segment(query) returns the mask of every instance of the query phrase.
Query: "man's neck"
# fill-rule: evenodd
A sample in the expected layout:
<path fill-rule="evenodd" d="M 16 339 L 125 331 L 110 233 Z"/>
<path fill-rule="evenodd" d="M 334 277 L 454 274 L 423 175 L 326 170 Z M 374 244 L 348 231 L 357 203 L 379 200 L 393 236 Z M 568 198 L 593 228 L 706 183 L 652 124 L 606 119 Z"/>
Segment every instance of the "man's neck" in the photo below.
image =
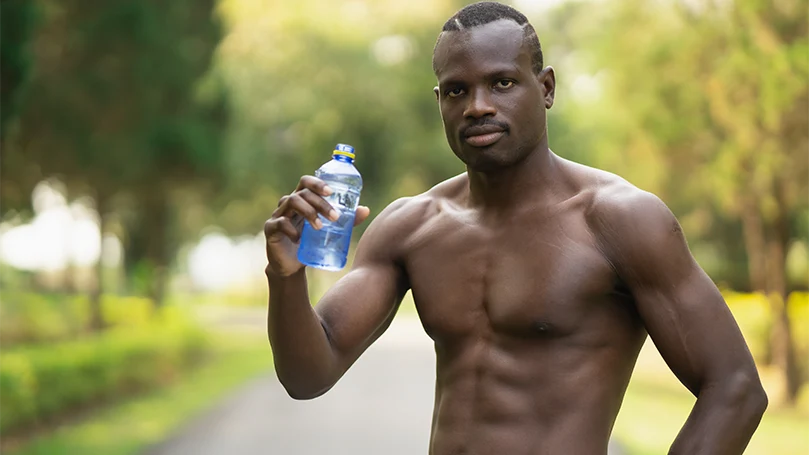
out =
<path fill-rule="evenodd" d="M 467 171 L 469 182 L 469 202 L 470 206 L 497 213 L 508 212 L 519 209 L 527 204 L 533 205 L 542 200 L 549 199 L 563 191 L 565 178 L 560 173 L 558 159 L 544 143 L 519 163 L 513 166 L 493 172 L 480 172 L 469 169 Z"/>

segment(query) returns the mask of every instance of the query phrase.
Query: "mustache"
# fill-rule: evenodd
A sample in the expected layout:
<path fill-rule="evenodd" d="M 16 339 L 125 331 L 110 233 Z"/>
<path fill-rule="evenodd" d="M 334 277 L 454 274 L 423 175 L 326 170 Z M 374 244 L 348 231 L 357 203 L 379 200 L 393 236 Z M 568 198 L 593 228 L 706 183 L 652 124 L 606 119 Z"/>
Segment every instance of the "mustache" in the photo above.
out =
<path fill-rule="evenodd" d="M 489 117 L 483 117 L 472 123 L 466 125 L 461 128 L 460 133 L 462 137 L 466 137 L 469 130 L 473 128 L 477 128 L 476 129 L 488 126 L 492 126 L 503 131 L 509 131 L 509 126 L 504 122 L 499 121 Z"/>

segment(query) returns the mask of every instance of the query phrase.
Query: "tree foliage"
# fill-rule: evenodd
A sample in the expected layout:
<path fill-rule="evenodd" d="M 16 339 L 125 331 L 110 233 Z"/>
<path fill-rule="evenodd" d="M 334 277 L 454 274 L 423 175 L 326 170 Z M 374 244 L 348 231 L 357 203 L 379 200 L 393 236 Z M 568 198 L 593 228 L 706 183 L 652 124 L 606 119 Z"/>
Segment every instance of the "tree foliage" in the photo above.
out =
<path fill-rule="evenodd" d="M 149 291 L 157 298 L 162 291 L 161 276 L 173 252 L 170 236 L 172 191 L 186 184 L 202 190 L 221 180 L 222 156 L 220 138 L 225 116 L 221 87 L 214 79 L 203 81 L 220 33 L 213 14 L 213 1 L 179 1 L 173 2 L 118 0 L 98 5 L 81 0 L 60 1 L 42 0 L 35 2 L 43 17 L 32 43 L 35 66 L 15 140 L 5 152 L 22 163 L 35 166 L 43 176 L 60 176 L 71 194 L 88 194 L 94 199 L 102 220 L 102 232 L 108 216 L 115 213 L 126 228 L 122 233 L 128 250 L 127 263 L 140 263 L 157 274 L 151 280 L 157 287 Z"/>
<path fill-rule="evenodd" d="M 37 9 L 34 3 L 24 0 L 7 0 L 0 3 L 0 70 L 3 74 L 0 78 L 0 97 L 2 104 L 0 111 L 0 148 L 5 152 L 8 133 L 16 125 L 23 99 L 28 87 L 32 68 L 30 45 L 34 28 L 37 21 Z M 10 209 L 25 210 L 30 206 L 30 190 L 42 176 L 27 162 L 18 155 L 4 153 L 0 153 L 0 201 L 5 211 Z"/>
<path fill-rule="evenodd" d="M 175 257 L 176 245 L 197 240 L 204 225 L 217 224 L 232 235 L 257 234 L 280 196 L 293 189 L 300 175 L 314 173 L 338 141 L 353 144 L 365 185 L 361 201 L 377 214 L 394 198 L 416 194 L 465 169 L 447 147 L 433 90 L 432 49 L 444 20 L 469 1 L 398 0 L 334 2 L 330 0 L 111 1 L 98 5 L 82 0 L 3 1 L 3 128 L 18 118 L 7 143 L 4 129 L 0 188 L 4 213 L 20 204 L 38 179 L 60 175 L 71 194 L 93 195 L 104 220 L 114 220 L 127 247 L 125 260 L 131 281 L 154 295 L 162 294 L 164 272 Z M 570 0 L 553 9 L 530 15 L 543 45 L 546 63 L 556 68 L 557 97 L 549 116 L 550 146 L 560 156 L 615 172 L 640 187 L 658 194 L 680 219 L 697 260 L 722 288 L 766 291 L 773 301 L 772 361 L 787 370 L 791 395 L 798 384 L 785 298 L 788 292 L 809 287 L 804 272 L 809 269 L 809 177 L 809 43 L 805 0 L 717 0 Z M 21 28 L 5 27 L 16 16 Z"/>
<path fill-rule="evenodd" d="M 787 371 L 789 398 L 794 399 L 800 384 L 785 301 L 789 290 L 806 287 L 806 281 L 789 282 L 786 266 L 789 249 L 806 245 L 807 231 L 799 228 L 807 213 L 809 142 L 809 44 L 806 2 L 785 0 L 774 5 L 756 0 L 690 3 L 626 0 L 609 4 L 595 26 L 589 16 L 579 15 L 585 4 L 572 4 L 559 16 L 570 23 L 586 24 L 570 41 L 586 52 L 584 59 L 592 73 L 602 71 L 605 90 L 602 100 L 586 100 L 571 110 L 570 124 L 589 116 L 596 124 L 592 131 L 594 161 L 661 195 L 682 220 L 694 252 L 713 278 L 739 289 L 762 291 L 771 295 L 775 317 L 772 340 L 773 360 Z"/>

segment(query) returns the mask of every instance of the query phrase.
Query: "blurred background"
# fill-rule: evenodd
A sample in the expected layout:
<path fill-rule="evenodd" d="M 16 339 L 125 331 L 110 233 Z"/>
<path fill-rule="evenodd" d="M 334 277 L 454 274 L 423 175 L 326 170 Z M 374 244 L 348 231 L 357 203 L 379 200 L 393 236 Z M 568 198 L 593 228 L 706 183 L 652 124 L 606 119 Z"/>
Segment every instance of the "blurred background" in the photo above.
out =
<path fill-rule="evenodd" d="M 193 424 L 261 377 L 273 388 L 272 361 L 264 331 L 267 297 L 262 226 L 282 196 L 325 161 L 338 141 L 354 145 L 364 182 L 362 201 L 375 215 L 396 198 L 416 194 L 465 169 L 448 148 L 433 93 L 432 50 L 443 21 L 469 2 L 448 0 L 296 0 L 109 0 L 4 0 L 0 3 L 2 68 L 0 190 L 0 448 L 4 454 L 142 454 L 170 442 L 195 431 Z M 770 398 L 770 407 L 746 454 L 809 454 L 809 36 L 809 6 L 802 0 L 514 0 L 536 27 L 548 64 L 556 69 L 558 90 L 549 119 L 550 148 L 563 157 L 611 171 L 660 196 L 680 219 L 696 259 L 722 290 L 754 354 Z M 668 369 L 652 346 L 645 346 L 613 434 L 623 454 L 664 454 L 695 401 Z M 401 333 L 422 336 L 409 294 L 394 324 Z M 313 300 L 344 273 L 310 272 Z M 431 396 L 418 435 L 427 445 Z M 405 384 L 383 396 L 414 393 Z M 305 453 L 269 446 L 262 453 Z M 417 377 L 430 384 L 429 370 Z M 225 453 L 254 453 L 229 448 Z"/>

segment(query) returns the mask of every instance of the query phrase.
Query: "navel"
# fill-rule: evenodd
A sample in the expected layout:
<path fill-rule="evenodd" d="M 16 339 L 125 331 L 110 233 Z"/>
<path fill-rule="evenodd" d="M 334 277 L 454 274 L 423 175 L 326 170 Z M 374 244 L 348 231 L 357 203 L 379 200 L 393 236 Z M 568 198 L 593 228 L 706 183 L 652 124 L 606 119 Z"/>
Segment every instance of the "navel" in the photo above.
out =
<path fill-rule="evenodd" d="M 533 330 L 538 334 L 545 335 L 551 333 L 553 327 L 550 323 L 543 321 L 534 321 L 532 325 Z"/>

